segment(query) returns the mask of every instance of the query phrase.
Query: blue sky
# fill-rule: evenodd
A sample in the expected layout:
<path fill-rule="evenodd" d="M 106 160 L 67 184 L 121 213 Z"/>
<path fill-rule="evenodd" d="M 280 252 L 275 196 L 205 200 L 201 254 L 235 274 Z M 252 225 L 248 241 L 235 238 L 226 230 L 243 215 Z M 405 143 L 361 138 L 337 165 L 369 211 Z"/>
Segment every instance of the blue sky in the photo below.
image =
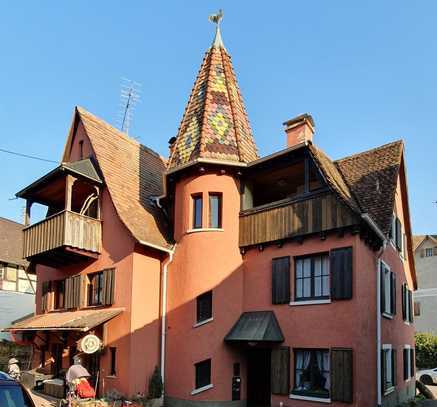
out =
<path fill-rule="evenodd" d="M 304 112 L 312 113 L 316 124 L 315 142 L 334 159 L 402 138 L 405 142 L 412 222 L 415 233 L 437 233 L 437 197 L 435 172 L 437 123 L 436 118 L 437 74 L 437 3 L 433 1 L 303 1 L 238 2 L 234 1 L 166 1 L 156 2 L 134 1 L 77 1 L 70 2 L 4 2 L 0 16 L 1 60 L 0 67 L 0 147 L 59 161 L 75 105 L 80 105 L 114 125 L 118 111 L 121 77 L 126 77 L 142 83 L 142 95 L 131 126 L 131 134 L 163 155 L 167 155 L 167 140 L 175 135 L 192 86 L 204 54 L 213 38 L 214 29 L 206 16 L 221 7 L 225 13 L 222 28 L 224 42 L 231 55 L 260 153 L 266 155 L 285 146 L 282 122 Z M 11 199 L 15 192 L 52 168 L 52 164 L 15 157 L 0 152 L 2 167 L 0 174 L 0 215 L 21 221 L 24 202 Z"/>

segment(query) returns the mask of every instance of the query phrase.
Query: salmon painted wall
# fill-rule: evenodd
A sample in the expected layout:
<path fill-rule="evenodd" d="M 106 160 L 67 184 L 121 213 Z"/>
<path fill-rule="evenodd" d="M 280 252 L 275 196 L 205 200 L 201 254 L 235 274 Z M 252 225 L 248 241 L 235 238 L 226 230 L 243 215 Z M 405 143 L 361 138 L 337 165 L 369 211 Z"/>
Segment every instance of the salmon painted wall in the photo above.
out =
<path fill-rule="evenodd" d="M 134 239 L 119 218 L 107 189 L 103 188 L 101 197 L 102 239 L 102 251 L 97 260 L 56 269 L 38 265 L 37 270 L 38 281 L 37 292 L 37 312 L 41 313 L 41 291 L 43 281 L 62 279 L 73 275 L 97 272 L 109 267 L 115 267 L 115 294 L 113 307 L 124 307 L 123 313 L 107 323 L 103 332 L 104 342 L 107 347 L 116 347 L 116 369 L 118 373 L 116 377 L 110 376 L 110 351 L 104 352 L 101 359 L 101 389 L 103 393 L 114 388 L 126 395 L 130 395 L 145 391 L 150 376 L 159 357 L 159 350 L 156 337 L 158 336 L 156 320 L 159 316 L 159 282 L 160 268 L 159 261 L 149 253 L 136 249 Z M 93 151 L 82 124 L 79 123 L 73 142 L 70 157 L 71 161 L 80 160 L 79 142 L 83 140 L 83 157 L 94 157 Z M 144 290 L 155 299 L 145 304 L 146 297 L 140 295 L 140 290 Z M 138 363 L 135 356 L 141 355 L 145 363 Z"/>
<path fill-rule="evenodd" d="M 231 383 L 233 363 L 241 363 L 244 370 L 244 361 L 239 353 L 224 344 L 224 338 L 241 314 L 243 303 L 243 277 L 242 260 L 238 246 L 238 216 L 240 205 L 239 185 L 231 175 L 210 173 L 194 177 L 189 177 L 178 182 L 175 189 L 175 238 L 177 245 L 173 263 L 169 266 L 168 285 L 168 317 L 166 369 L 166 394 L 171 397 L 200 401 L 209 400 L 231 400 Z M 208 227 L 208 192 L 218 192 L 223 194 L 223 230 L 208 231 L 200 230 L 191 232 L 193 208 L 191 194 L 203 193 L 203 226 Z M 208 358 L 212 358 L 212 389 L 192 396 L 191 392 L 195 387 L 195 373 L 194 364 Z M 213 290 L 213 321 L 198 327 L 192 327 L 196 322 L 196 297 L 209 290 Z"/>
<path fill-rule="evenodd" d="M 353 349 L 354 367 L 353 379 L 354 383 L 354 406 L 374 406 L 376 375 L 375 367 L 376 363 L 376 272 L 374 259 L 367 254 L 369 250 L 360 239 L 358 235 L 347 235 L 343 237 L 329 236 L 324 241 L 317 237 L 305 239 L 303 243 L 291 242 L 285 244 L 280 248 L 274 245 L 268 246 L 261 252 L 255 249 L 249 250 L 244 256 L 244 311 L 263 310 L 273 310 L 277 318 L 286 339 L 282 345 L 291 347 L 290 376 L 290 388 L 294 387 L 294 361 L 293 348 L 321 348 L 344 347 Z M 291 272 L 291 293 L 294 294 L 294 261 L 293 257 L 328 252 L 333 248 L 353 247 L 353 296 L 352 300 L 337 301 L 327 304 L 291 306 L 287 304 L 283 305 L 272 305 L 271 288 L 272 281 L 271 272 L 272 258 L 290 256 Z M 291 400 L 286 396 L 272 396 L 272 405 L 279 405 L 280 400 L 286 405 L 316 406 L 321 404 L 307 401 Z M 339 405 L 343 403 L 332 403 L 332 405 Z"/>
<path fill-rule="evenodd" d="M 148 391 L 148 383 L 155 367 L 160 365 L 160 334 L 161 330 L 160 319 L 161 312 L 160 305 L 161 281 L 161 259 L 154 253 L 141 247 L 137 247 L 133 257 L 132 292 L 131 329 L 131 351 L 129 356 L 130 370 L 130 389 L 129 394 L 133 395 L 139 392 L 143 393 Z"/>
<path fill-rule="evenodd" d="M 407 283 L 410 290 L 414 290 L 413 285 L 413 280 L 409 266 L 407 250 L 404 250 L 404 255 L 400 254 L 391 241 L 388 245 L 381 258 L 390 268 L 396 275 L 396 303 L 397 301 L 396 313 L 391 320 L 382 316 L 382 332 L 381 336 L 382 344 L 391 344 L 393 349 L 397 349 L 397 388 L 404 388 L 409 384 L 403 380 L 403 351 L 404 345 L 409 345 L 414 348 L 415 347 L 414 332 L 414 324 L 403 321 L 402 310 L 402 284 Z M 403 229 L 406 223 L 406 212 L 402 201 L 403 187 L 399 177 L 398 177 L 395 199 L 395 205 L 394 212 L 401 221 Z"/>

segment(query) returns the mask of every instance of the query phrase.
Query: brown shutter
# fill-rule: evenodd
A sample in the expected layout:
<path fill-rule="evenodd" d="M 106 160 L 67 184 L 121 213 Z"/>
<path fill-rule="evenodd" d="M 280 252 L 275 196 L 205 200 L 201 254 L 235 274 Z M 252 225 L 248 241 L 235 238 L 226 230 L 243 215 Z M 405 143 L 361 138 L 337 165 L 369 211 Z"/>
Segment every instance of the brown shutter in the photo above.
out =
<path fill-rule="evenodd" d="M 396 313 L 396 274 L 392 272 L 391 273 L 391 311 L 394 316 Z"/>
<path fill-rule="evenodd" d="M 81 275 L 80 280 L 80 295 L 79 304 L 80 302 L 79 308 L 85 308 L 87 305 L 87 291 L 88 279 L 87 275 Z"/>
<path fill-rule="evenodd" d="M 380 264 L 380 284 L 381 288 L 380 291 L 381 309 L 381 313 L 384 313 L 385 311 L 385 267 L 383 263 L 381 261 Z"/>
<path fill-rule="evenodd" d="M 281 347 L 272 349 L 271 358 L 271 390 L 272 394 L 288 395 L 290 390 L 289 385 L 290 361 L 290 347 Z"/>
<path fill-rule="evenodd" d="M 81 282 L 81 276 L 79 275 L 72 277 L 73 281 L 73 304 L 72 302 L 73 308 L 79 308 L 80 306 L 80 302 Z"/>
<path fill-rule="evenodd" d="M 352 349 L 334 348 L 331 351 L 331 400 L 349 403 L 353 403 L 353 353 Z"/>
<path fill-rule="evenodd" d="M 383 391 L 387 390 L 386 385 L 387 370 L 387 366 L 386 362 L 385 353 L 388 351 L 383 349 L 381 351 L 381 387 Z"/>
<path fill-rule="evenodd" d="M 433 255 L 437 255 L 437 246 L 433 248 Z"/>
<path fill-rule="evenodd" d="M 420 257 L 424 257 L 425 255 L 425 249 L 421 249 L 420 252 Z"/>
<path fill-rule="evenodd" d="M 391 365 L 392 370 L 393 386 L 396 386 L 397 382 L 397 351 L 396 349 L 392 349 L 392 367 Z"/>
<path fill-rule="evenodd" d="M 412 348 L 410 350 L 410 377 L 414 377 L 415 371 L 415 350 L 416 349 Z"/>
<path fill-rule="evenodd" d="M 404 321 L 408 320 L 407 319 L 406 310 L 406 285 L 404 284 L 402 284 L 402 316 Z"/>
<path fill-rule="evenodd" d="M 280 258 L 276 258 L 272 260 L 272 304 L 285 304 L 290 302 L 290 257 L 282 257 Z"/>
<path fill-rule="evenodd" d="M 50 289 L 50 281 L 43 281 L 42 284 L 41 304 L 41 311 L 44 312 L 48 311 L 48 300 Z"/>
<path fill-rule="evenodd" d="M 352 247 L 345 248 L 335 249 L 330 252 L 330 258 L 331 288 L 331 298 L 335 300 L 343 300 L 352 298 L 352 280 L 353 270 Z"/>
<path fill-rule="evenodd" d="M 402 226 L 400 221 L 399 218 L 396 218 L 396 245 L 399 251 L 402 251 Z"/>
<path fill-rule="evenodd" d="M 409 322 L 412 323 L 413 321 L 413 298 L 412 291 L 408 289 L 407 292 L 408 292 L 409 310 Z"/>
<path fill-rule="evenodd" d="M 115 269 L 107 269 L 103 271 L 103 287 L 102 304 L 105 305 L 112 305 L 114 300 L 115 275 Z"/>

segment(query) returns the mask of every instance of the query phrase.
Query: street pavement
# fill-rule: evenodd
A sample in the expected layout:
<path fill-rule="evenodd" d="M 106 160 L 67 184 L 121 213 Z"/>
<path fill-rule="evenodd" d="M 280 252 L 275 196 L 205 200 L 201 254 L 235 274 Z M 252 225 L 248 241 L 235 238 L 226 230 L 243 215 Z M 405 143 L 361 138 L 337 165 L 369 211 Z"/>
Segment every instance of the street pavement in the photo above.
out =
<path fill-rule="evenodd" d="M 57 407 L 57 399 L 54 398 L 49 396 L 43 395 L 43 394 L 32 391 L 30 391 L 30 394 L 36 406 L 37 407 Z"/>

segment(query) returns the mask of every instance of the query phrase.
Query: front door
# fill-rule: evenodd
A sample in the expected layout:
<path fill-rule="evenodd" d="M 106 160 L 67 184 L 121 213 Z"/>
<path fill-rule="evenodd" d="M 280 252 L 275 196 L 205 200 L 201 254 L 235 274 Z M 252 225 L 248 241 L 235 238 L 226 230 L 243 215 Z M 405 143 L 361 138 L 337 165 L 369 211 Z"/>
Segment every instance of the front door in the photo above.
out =
<path fill-rule="evenodd" d="M 248 351 L 247 370 L 247 399 L 248 407 L 269 407 L 271 398 L 271 349 L 251 349 Z"/>

